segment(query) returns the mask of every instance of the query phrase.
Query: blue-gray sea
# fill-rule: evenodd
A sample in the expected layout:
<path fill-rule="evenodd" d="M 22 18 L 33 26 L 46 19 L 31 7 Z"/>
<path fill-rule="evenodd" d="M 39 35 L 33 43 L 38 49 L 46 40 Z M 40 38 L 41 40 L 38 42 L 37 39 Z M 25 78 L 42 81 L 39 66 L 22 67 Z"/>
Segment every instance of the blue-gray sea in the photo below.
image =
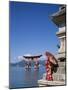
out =
<path fill-rule="evenodd" d="M 43 78 L 43 74 L 47 71 L 45 71 L 45 67 L 42 65 L 38 68 L 40 69 L 35 70 L 37 69 L 34 69 L 34 67 L 31 67 L 31 69 L 25 69 L 24 67 L 14 66 L 10 66 L 9 73 L 9 88 L 13 89 L 17 88 L 15 89 L 20 88 L 27 88 L 34 87 L 38 87 L 38 82 L 37 84 L 38 80 L 39 80 Z"/>

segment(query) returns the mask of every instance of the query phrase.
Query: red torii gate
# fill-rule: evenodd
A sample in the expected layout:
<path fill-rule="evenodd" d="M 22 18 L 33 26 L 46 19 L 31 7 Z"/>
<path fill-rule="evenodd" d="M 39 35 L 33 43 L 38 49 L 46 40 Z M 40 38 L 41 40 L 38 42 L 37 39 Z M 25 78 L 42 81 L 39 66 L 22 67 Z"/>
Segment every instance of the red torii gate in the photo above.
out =
<path fill-rule="evenodd" d="M 27 63 L 26 68 L 29 68 L 27 69 L 31 68 L 31 60 L 34 60 L 35 62 L 34 68 L 37 69 L 39 68 L 39 63 L 38 59 L 43 55 L 32 55 L 30 56 L 23 56 L 24 58 L 28 60 L 28 65 Z"/>

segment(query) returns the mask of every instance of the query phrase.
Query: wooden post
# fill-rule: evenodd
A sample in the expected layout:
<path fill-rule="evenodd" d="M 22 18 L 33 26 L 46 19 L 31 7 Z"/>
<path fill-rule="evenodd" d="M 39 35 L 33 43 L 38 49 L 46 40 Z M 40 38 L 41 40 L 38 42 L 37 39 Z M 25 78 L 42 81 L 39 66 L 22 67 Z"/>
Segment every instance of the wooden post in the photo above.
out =
<path fill-rule="evenodd" d="M 35 58 L 34 62 L 35 60 L 35 66 L 34 67 L 35 69 L 39 69 L 39 62 L 38 58 Z"/>

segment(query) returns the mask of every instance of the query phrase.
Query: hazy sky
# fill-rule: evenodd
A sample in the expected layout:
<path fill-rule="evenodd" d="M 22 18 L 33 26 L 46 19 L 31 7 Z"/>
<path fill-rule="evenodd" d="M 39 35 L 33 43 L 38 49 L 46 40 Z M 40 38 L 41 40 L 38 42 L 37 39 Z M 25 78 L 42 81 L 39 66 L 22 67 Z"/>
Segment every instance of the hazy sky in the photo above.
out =
<path fill-rule="evenodd" d="M 57 44 L 59 43 L 58 38 L 56 35 L 57 30 L 58 32 L 58 28 L 51 20 L 50 15 L 51 15 L 57 11 L 58 11 L 59 7 L 59 5 L 53 4 L 39 4 L 33 3 L 17 2 L 10 2 L 10 60 L 13 62 L 18 61 L 17 57 L 22 56 L 26 54 L 44 54 L 44 52 L 49 51 L 53 53 L 56 53 L 58 49 L 57 48 Z"/>

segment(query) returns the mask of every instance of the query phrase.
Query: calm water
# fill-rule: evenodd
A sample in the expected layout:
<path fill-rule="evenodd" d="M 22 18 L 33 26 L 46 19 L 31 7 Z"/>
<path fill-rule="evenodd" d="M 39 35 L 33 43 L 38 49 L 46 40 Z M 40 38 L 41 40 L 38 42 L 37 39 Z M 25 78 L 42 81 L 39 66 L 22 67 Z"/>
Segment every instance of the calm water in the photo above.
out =
<path fill-rule="evenodd" d="M 37 80 L 42 79 L 43 75 L 44 72 L 45 74 L 45 67 L 43 66 L 39 66 L 41 67 L 37 70 L 35 70 L 33 66 L 31 69 L 27 70 L 23 67 L 16 67 L 18 66 L 14 67 L 11 66 L 10 68 L 10 72 L 9 85 L 10 83 L 9 87 L 12 88 L 21 88 L 30 87 L 34 87 L 38 86 L 37 81 Z"/>

